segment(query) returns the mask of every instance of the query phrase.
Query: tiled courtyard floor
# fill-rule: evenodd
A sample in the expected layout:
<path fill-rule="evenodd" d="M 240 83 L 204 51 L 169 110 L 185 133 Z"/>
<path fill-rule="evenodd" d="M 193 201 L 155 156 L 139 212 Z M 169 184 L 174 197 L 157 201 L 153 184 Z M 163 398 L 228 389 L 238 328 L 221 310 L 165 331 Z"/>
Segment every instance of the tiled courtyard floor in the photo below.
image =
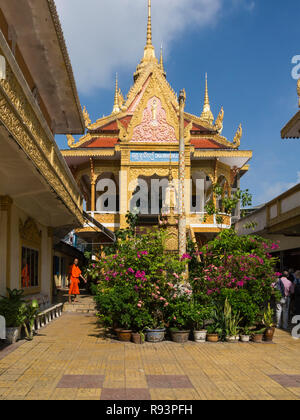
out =
<path fill-rule="evenodd" d="M 62 318 L 58 319 L 41 331 L 34 340 L 17 346 L 10 351 L 0 351 L 0 399 L 31 399 L 100 400 L 127 399 L 148 400 L 237 399 L 300 399 L 300 340 L 295 340 L 282 331 L 276 331 L 275 344 L 222 344 L 197 344 L 192 342 L 182 345 L 169 342 L 139 345 L 101 338 L 95 322 L 95 318 L 84 315 L 64 314 Z"/>

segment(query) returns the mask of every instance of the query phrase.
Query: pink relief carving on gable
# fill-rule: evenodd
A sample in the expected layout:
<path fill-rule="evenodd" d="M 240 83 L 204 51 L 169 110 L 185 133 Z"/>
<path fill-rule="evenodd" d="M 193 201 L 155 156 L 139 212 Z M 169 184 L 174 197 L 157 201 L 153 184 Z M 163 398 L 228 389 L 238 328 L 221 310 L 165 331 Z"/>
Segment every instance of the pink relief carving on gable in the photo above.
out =
<path fill-rule="evenodd" d="M 167 123 L 166 114 L 165 110 L 162 106 L 161 101 L 157 97 L 153 97 L 148 101 L 147 108 L 144 110 L 142 123 L 134 129 L 132 140 L 138 142 L 177 142 L 175 131 L 175 129 Z"/>

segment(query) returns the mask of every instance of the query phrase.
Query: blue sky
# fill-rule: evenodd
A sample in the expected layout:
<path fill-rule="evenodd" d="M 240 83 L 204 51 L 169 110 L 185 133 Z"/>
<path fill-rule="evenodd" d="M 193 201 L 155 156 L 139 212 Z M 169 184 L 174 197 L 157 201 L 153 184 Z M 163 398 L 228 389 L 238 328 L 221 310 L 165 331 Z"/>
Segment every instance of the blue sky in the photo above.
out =
<path fill-rule="evenodd" d="M 199 115 L 203 105 L 205 71 L 208 72 L 209 94 L 213 113 L 216 117 L 222 105 L 225 111 L 223 135 L 232 140 L 241 121 L 244 131 L 241 147 L 254 153 L 250 171 L 242 180 L 242 189 L 248 188 L 253 195 L 253 204 L 259 204 L 269 200 L 300 181 L 300 140 L 281 140 L 280 130 L 297 111 L 298 105 L 296 82 L 291 76 L 293 56 L 300 55 L 300 30 L 299 26 L 300 2 L 293 0 L 165 0 L 153 0 L 153 35 L 158 57 L 160 43 L 164 42 L 165 56 L 164 62 L 168 81 L 176 92 L 185 87 L 187 94 L 187 111 Z M 114 89 L 114 76 L 117 71 L 124 96 L 132 85 L 134 69 L 142 57 L 146 34 L 146 0 L 86 0 L 84 9 L 80 0 L 56 0 L 77 82 L 81 103 L 86 106 L 93 121 L 112 112 Z M 60 136 L 56 139 L 61 148 L 67 147 L 65 138 Z"/>

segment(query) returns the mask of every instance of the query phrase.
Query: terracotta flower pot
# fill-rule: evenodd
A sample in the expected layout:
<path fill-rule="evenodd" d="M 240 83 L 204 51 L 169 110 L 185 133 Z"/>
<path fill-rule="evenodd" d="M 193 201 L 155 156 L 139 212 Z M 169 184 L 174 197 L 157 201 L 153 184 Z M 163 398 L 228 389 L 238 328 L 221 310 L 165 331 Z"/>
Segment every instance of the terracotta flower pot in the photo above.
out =
<path fill-rule="evenodd" d="M 171 331 L 171 335 L 172 341 L 176 342 L 177 343 L 185 343 L 188 341 L 190 333 L 190 331 Z"/>
<path fill-rule="evenodd" d="M 264 334 L 264 340 L 267 342 L 272 342 L 273 340 L 274 335 L 275 331 L 275 328 L 273 327 L 269 328 L 267 328 Z"/>
<path fill-rule="evenodd" d="M 252 341 L 256 343 L 261 343 L 263 339 L 263 334 L 253 334 L 252 337 Z"/>
<path fill-rule="evenodd" d="M 122 329 L 117 332 L 117 333 L 119 340 L 125 342 L 130 342 L 131 340 L 132 330 L 124 330 Z"/>
<path fill-rule="evenodd" d="M 132 339 L 133 343 L 138 344 L 140 345 L 144 343 L 144 340 L 142 339 L 142 335 L 138 333 L 132 333 Z"/>
<path fill-rule="evenodd" d="M 210 333 L 212 334 L 207 334 L 207 341 L 209 342 L 213 342 L 215 343 L 219 341 L 219 336 L 218 334 L 214 334 Z"/>

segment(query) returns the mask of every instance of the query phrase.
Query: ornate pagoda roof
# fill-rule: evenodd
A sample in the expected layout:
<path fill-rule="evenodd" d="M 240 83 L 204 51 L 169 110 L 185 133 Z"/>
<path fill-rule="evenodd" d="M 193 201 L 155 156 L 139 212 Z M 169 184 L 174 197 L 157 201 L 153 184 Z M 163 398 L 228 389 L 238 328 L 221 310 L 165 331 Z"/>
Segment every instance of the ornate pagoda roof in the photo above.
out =
<path fill-rule="evenodd" d="M 161 48 L 160 60 L 156 59 L 155 51 L 152 41 L 151 0 L 148 0 L 148 10 L 147 39 L 143 57 L 134 74 L 134 82 L 125 99 L 123 96 L 116 76 L 113 110 L 111 114 L 103 117 L 92 123 L 85 107 L 84 114 L 87 133 L 77 143 L 72 136 L 68 136 L 68 144 L 71 149 L 112 148 L 123 142 L 162 144 L 179 144 L 179 105 L 177 95 L 170 85 L 167 80 L 163 62 L 163 54 Z M 208 149 L 233 150 L 239 148 L 243 128 L 239 127 L 232 142 L 221 135 L 223 128 L 224 111 L 222 107 L 216 120 L 211 111 L 208 90 L 208 82 L 206 74 L 204 102 L 202 113 L 198 116 L 185 112 L 185 136 L 187 144 L 191 144 L 196 149 Z"/>

